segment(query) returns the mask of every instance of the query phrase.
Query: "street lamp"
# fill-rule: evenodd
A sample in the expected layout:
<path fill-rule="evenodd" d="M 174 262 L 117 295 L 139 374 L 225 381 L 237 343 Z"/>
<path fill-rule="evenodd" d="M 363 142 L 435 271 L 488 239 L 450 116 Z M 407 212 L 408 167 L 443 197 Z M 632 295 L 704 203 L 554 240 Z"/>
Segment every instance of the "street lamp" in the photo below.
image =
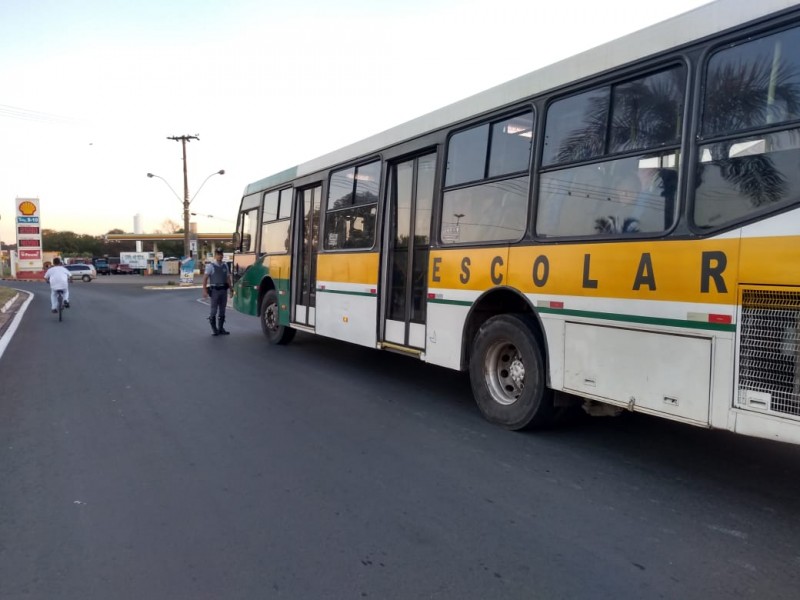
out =
<path fill-rule="evenodd" d="M 215 175 L 224 175 L 226 170 L 222 169 L 213 173 L 206 177 L 192 197 L 188 202 L 191 203 L 208 180 Z"/>
<path fill-rule="evenodd" d="M 182 201 L 181 197 L 178 194 L 167 181 L 167 180 L 160 176 L 152 173 L 147 173 L 147 177 L 150 178 L 157 178 L 163 181 L 168 187 L 176 197 L 180 201 Z"/>
<path fill-rule="evenodd" d="M 223 221 L 230 223 L 231 223 L 235 222 L 230 220 L 220 218 L 210 214 L 205 214 L 193 212 L 189 213 L 193 216 L 197 216 L 207 218 Z"/>
<path fill-rule="evenodd" d="M 167 180 L 160 176 L 152 173 L 147 173 L 147 178 L 157 178 L 163 181 L 176 197 L 183 203 L 184 229 L 184 257 L 189 258 L 190 254 L 190 244 L 189 207 L 191 203 L 208 180 L 215 175 L 225 175 L 224 169 L 213 173 L 206 177 L 193 196 L 189 199 L 187 186 L 185 192 L 183 200 L 167 181 Z"/>

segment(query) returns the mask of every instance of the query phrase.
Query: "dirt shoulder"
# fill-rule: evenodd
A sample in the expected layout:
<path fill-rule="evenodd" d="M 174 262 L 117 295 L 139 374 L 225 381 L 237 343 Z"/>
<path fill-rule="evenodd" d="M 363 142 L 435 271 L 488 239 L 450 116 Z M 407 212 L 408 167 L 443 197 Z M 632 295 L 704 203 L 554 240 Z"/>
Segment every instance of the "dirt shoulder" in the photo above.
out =
<path fill-rule="evenodd" d="M 3 286 L 0 286 L 0 335 L 1 337 L 21 306 L 28 297 L 27 292 L 20 292 L 15 289 Z"/>

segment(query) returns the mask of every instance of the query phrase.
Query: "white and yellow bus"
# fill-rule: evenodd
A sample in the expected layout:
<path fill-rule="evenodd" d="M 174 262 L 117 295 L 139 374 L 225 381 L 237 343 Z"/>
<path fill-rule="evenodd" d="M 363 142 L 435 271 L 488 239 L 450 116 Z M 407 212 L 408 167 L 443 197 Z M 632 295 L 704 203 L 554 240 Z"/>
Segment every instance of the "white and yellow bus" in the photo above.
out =
<path fill-rule="evenodd" d="M 235 243 L 236 310 L 259 317 L 269 343 L 286 344 L 298 330 L 415 357 L 433 364 L 469 372 L 477 405 L 488 420 L 510 429 L 545 425 L 565 404 L 579 399 L 587 409 L 634 410 L 696 425 L 796 443 L 800 442 L 800 4 L 777 0 L 720 0 L 476 95 L 342 149 L 248 185 L 241 202 Z"/>

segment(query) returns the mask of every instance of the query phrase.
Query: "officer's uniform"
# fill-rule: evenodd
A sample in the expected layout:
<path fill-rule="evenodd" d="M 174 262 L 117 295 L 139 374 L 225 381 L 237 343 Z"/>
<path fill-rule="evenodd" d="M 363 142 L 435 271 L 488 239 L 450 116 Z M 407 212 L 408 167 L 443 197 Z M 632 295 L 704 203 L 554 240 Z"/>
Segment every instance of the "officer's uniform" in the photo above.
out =
<path fill-rule="evenodd" d="M 224 329 L 226 305 L 227 307 L 229 270 L 225 263 L 217 264 L 217 262 L 211 262 L 206 267 L 205 275 L 208 275 L 208 289 L 210 300 L 210 313 L 209 320 L 211 324 L 212 331 L 214 335 L 222 334 L 226 335 L 230 333 Z"/>

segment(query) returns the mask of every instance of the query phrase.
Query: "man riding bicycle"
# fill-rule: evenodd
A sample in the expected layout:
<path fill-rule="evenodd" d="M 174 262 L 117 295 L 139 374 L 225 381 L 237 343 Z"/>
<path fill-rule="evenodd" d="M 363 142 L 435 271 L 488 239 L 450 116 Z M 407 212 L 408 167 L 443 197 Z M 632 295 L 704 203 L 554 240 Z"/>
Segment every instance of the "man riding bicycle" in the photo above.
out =
<path fill-rule="evenodd" d="M 43 278 L 49 282 L 51 291 L 51 313 L 58 313 L 58 290 L 63 291 L 64 307 L 69 309 L 69 289 L 70 273 L 61 263 L 61 259 L 57 257 L 53 259 L 53 266 L 48 269 Z"/>

